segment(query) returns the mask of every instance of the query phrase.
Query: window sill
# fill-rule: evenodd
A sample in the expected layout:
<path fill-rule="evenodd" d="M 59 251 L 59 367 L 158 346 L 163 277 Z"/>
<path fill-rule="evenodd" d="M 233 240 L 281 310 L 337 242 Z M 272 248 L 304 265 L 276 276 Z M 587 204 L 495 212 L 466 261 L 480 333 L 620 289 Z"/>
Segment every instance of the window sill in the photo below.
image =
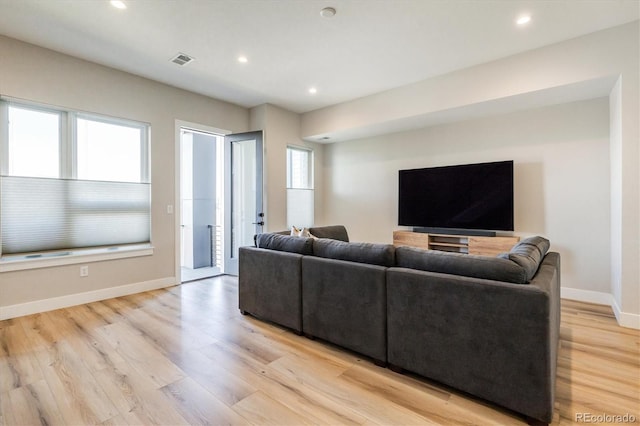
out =
<path fill-rule="evenodd" d="M 0 273 L 14 271 L 43 268 L 76 264 L 136 257 L 153 255 L 153 247 L 149 244 L 143 245 L 127 246 L 103 248 L 76 250 L 30 255 L 5 256 L 0 258 Z"/>

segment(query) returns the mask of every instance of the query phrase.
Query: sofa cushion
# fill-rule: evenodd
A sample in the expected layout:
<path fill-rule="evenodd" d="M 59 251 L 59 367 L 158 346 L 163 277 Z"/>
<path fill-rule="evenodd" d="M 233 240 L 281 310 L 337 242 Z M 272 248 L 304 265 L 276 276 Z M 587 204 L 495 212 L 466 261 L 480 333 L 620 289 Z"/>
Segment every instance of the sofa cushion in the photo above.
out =
<path fill-rule="evenodd" d="M 410 247 L 397 247 L 396 252 L 396 266 L 433 272 L 442 273 L 521 284 L 526 284 L 528 280 L 524 268 L 514 262 L 504 258 L 481 256 L 421 249 Z"/>
<path fill-rule="evenodd" d="M 318 238 L 325 238 L 337 240 L 347 242 L 349 242 L 349 239 L 347 231 L 345 227 L 341 225 L 332 225 L 334 226 L 312 227 L 307 230 L 314 236 Z"/>
<path fill-rule="evenodd" d="M 389 267 L 394 266 L 395 262 L 395 249 L 393 245 L 387 244 L 357 243 L 352 243 L 330 239 L 325 239 L 321 238 L 313 240 L 313 251 L 314 255 L 319 257 L 349 261 Z"/>
<path fill-rule="evenodd" d="M 296 253 L 304 255 L 309 255 L 313 254 L 313 238 L 295 237 L 287 235 L 283 235 L 276 233 L 264 233 L 262 234 L 258 234 L 256 239 L 257 247 L 260 248 Z"/>
<path fill-rule="evenodd" d="M 542 260 L 548 251 L 550 246 L 549 240 L 539 236 L 534 236 L 522 240 L 511 249 L 510 252 L 499 255 L 500 258 L 509 259 L 517 264 L 525 270 L 527 282 L 531 281 L 537 271 Z"/>

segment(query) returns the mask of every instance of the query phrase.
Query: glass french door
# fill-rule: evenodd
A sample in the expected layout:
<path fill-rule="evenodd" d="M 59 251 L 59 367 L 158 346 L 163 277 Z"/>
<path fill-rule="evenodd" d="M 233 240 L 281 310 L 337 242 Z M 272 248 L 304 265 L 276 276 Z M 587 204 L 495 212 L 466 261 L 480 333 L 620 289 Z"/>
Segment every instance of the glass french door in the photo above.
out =
<path fill-rule="evenodd" d="M 262 131 L 225 135 L 225 214 L 225 252 L 224 273 L 232 275 L 238 275 L 238 259 L 239 247 L 254 245 L 254 235 L 263 231 L 264 224 L 263 201 L 263 140 Z"/>

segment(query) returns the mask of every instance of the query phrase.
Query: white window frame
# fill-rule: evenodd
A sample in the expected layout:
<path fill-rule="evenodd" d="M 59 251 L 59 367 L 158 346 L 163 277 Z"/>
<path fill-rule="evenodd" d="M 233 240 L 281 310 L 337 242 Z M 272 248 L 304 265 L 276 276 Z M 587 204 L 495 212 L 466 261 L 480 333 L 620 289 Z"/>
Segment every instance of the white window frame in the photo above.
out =
<path fill-rule="evenodd" d="M 288 145 L 287 150 L 286 179 L 287 179 L 286 186 L 287 189 L 305 189 L 314 190 L 314 151 L 310 148 Z M 290 151 L 300 151 L 305 152 L 309 154 L 308 169 L 308 173 L 309 187 L 303 187 L 293 186 L 291 180 L 291 173 L 290 166 L 291 164 Z"/>
<path fill-rule="evenodd" d="M 14 102 L 20 108 L 49 113 L 58 115 L 59 119 L 59 155 L 60 161 L 58 171 L 58 178 L 65 178 L 70 177 L 64 174 L 67 167 L 66 161 L 69 149 L 68 126 L 69 119 L 67 112 L 61 109 L 45 106 L 22 100 L 16 101 L 10 98 L 0 96 L 0 123 L 8 123 L 9 105 Z M 0 175 L 9 175 L 9 140 L 8 127 L 0 127 L 2 131 L 0 134 L 0 151 L 2 155 L 0 158 Z"/>
<path fill-rule="evenodd" d="M 140 183 L 151 183 L 150 154 L 150 125 L 146 123 L 94 113 L 85 112 L 47 105 L 12 97 L 0 96 L 0 170 L 0 175 L 8 175 L 9 169 L 9 128 L 3 124 L 8 122 L 9 105 L 13 104 L 17 107 L 27 109 L 57 114 L 60 118 L 60 139 L 59 179 L 77 179 L 77 146 L 75 126 L 78 118 L 139 129 L 141 133 L 141 154 Z M 71 248 L 67 250 L 60 250 L 18 254 L 2 255 L 2 236 L 0 233 L 0 273 L 5 272 L 108 260 L 153 255 L 153 247 L 151 243 L 105 247 L 87 248 Z M 150 240 L 152 239 L 150 228 Z"/>

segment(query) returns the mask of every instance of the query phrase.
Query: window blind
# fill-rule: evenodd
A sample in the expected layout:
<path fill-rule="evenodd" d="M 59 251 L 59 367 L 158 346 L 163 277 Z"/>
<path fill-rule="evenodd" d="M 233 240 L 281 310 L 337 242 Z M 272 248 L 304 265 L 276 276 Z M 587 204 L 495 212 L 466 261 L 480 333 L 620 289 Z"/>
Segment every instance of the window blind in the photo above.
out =
<path fill-rule="evenodd" d="M 314 189 L 291 189 L 287 189 L 287 218 L 288 226 L 295 226 L 300 228 L 305 227 L 312 227 L 314 224 Z"/>
<path fill-rule="evenodd" d="M 0 227 L 2 234 L 2 254 L 15 254 L 53 250 L 142 243 L 150 243 L 150 193 L 151 185 L 147 183 L 138 183 L 77 180 L 8 176 L 1 176 L 0 181 L 1 199 L 0 210 Z"/>

